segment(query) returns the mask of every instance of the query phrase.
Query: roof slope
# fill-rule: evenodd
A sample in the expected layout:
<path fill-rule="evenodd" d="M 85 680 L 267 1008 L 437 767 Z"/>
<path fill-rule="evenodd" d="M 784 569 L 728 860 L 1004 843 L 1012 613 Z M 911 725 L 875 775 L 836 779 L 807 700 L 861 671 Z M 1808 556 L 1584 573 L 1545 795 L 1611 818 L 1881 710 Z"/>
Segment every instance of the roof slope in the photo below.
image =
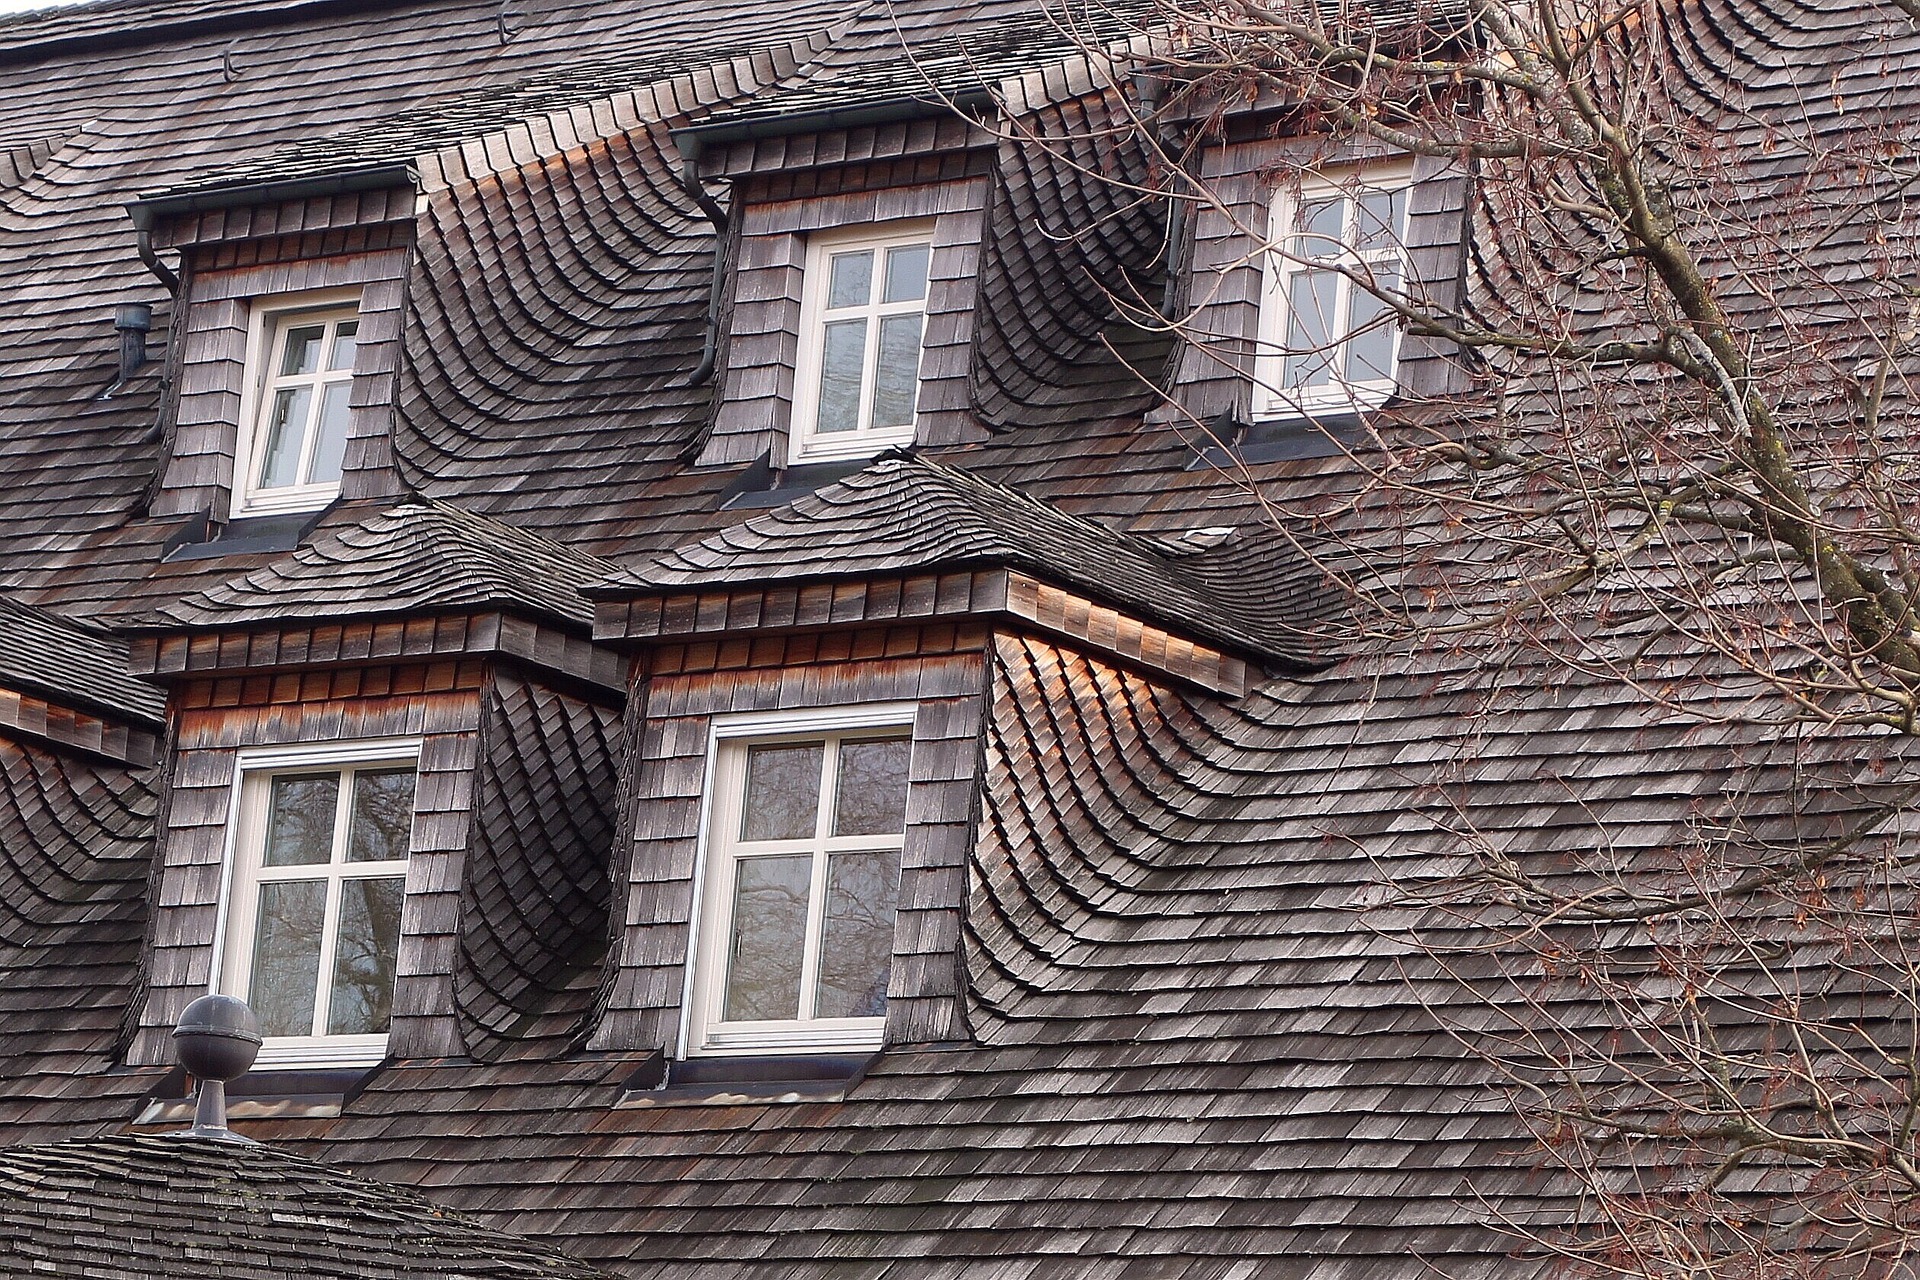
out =
<path fill-rule="evenodd" d="M 149 613 L 125 617 L 127 629 L 213 628 L 283 621 L 431 612 L 470 608 L 506 608 L 579 625 L 590 621 L 590 610 L 578 591 L 614 570 L 614 565 L 498 521 L 442 502 L 419 499 L 328 532 L 258 570 L 192 594 Z"/>
<path fill-rule="evenodd" d="M 1176 552 L 1169 544 L 1077 516 L 960 468 L 915 457 L 894 456 L 773 511 L 668 552 L 597 587 L 595 593 L 865 577 L 908 571 L 980 566 L 1016 568 L 1238 649 L 1307 666 L 1324 660 L 1314 636 L 1320 579 L 1309 564 L 1281 563 L 1240 541 L 1228 556 Z M 1230 560 L 1242 573 L 1229 576 L 1222 566 Z"/>
<path fill-rule="evenodd" d="M 94 709 L 124 719 L 157 726 L 165 717 L 165 697 L 157 688 L 134 677 L 129 670 L 126 643 L 79 626 L 48 611 L 0 596 L 0 686 L 39 695 L 65 707 Z"/>
<path fill-rule="evenodd" d="M 337 1277 L 344 1280 L 447 1276 L 492 1280 L 586 1280 L 603 1274 L 549 1247 L 522 1240 L 441 1208 L 412 1190 L 356 1178 L 309 1160 L 265 1147 L 169 1137 L 123 1136 L 0 1151 L 0 1277 L 83 1273 L 101 1280 L 187 1280 L 212 1274 L 228 1277 Z"/>

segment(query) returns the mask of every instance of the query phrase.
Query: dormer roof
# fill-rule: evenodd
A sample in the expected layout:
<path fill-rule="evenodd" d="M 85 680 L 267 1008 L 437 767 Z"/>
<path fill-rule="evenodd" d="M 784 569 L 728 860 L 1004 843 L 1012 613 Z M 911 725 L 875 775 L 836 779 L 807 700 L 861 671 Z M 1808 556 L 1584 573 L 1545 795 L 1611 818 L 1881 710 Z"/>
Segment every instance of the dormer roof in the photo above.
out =
<path fill-rule="evenodd" d="M 896 577 L 909 574 L 983 568 L 1016 570 L 1180 633 L 1295 670 L 1313 669 L 1329 660 L 1317 635 L 1326 597 L 1319 573 L 1278 540 L 1237 535 L 1211 548 L 1184 548 L 1166 540 L 1133 534 L 1066 511 L 964 469 L 895 454 L 821 490 L 614 575 L 590 590 L 601 598 Z"/>
<path fill-rule="evenodd" d="M 133 632 L 184 629 L 219 629 L 256 624 L 499 608 L 581 627 L 592 617 L 579 589 L 616 571 L 610 562 L 566 547 L 503 522 L 442 502 L 422 499 L 373 514 L 323 534 L 285 556 L 240 577 L 205 588 L 144 615 L 124 619 L 122 629 Z"/>
<path fill-rule="evenodd" d="M 151 610 L 119 619 L 118 629 L 134 637 L 134 669 L 157 678 L 200 672 L 350 665 L 499 653 L 580 680 L 617 695 L 623 684 L 617 655 L 594 647 L 586 637 L 592 613 L 580 590 L 615 571 L 614 564 L 480 514 L 439 501 L 419 499 L 334 527 L 279 559 Z"/>
<path fill-rule="evenodd" d="M 165 701 L 162 692 L 131 674 L 127 642 L 24 603 L 0 596 L 0 688 L 30 694 L 66 708 L 88 711 L 140 726 L 157 727 L 165 721 Z"/>

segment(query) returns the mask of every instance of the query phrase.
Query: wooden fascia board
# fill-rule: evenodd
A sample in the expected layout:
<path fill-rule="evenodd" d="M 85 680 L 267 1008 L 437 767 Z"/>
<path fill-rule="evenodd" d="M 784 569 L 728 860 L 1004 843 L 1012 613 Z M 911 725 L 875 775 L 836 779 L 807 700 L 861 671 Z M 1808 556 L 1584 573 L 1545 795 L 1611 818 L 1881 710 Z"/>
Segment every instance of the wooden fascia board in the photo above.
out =
<path fill-rule="evenodd" d="M 72 750 L 139 767 L 149 766 L 158 759 L 160 738 L 155 732 L 60 705 L 23 692 L 0 688 L 0 737 L 34 739 L 60 749 Z"/>
<path fill-rule="evenodd" d="M 131 668 L 136 675 L 163 682 L 185 677 L 292 668 L 338 667 L 422 661 L 468 656 L 501 656 L 623 698 L 627 661 L 622 655 L 554 625 L 495 610 L 321 623 L 300 622 L 226 630 L 157 631 L 131 636 Z"/>
<path fill-rule="evenodd" d="M 858 628 L 942 619 L 972 618 L 1013 622 L 1018 629 L 1039 631 L 1094 649 L 1129 665 L 1227 696 L 1240 696 L 1247 686 L 1247 663 L 1242 657 L 1184 636 L 1012 569 L 983 569 L 868 579 L 850 579 L 665 592 L 595 602 L 595 640 L 629 647 L 701 638 Z"/>

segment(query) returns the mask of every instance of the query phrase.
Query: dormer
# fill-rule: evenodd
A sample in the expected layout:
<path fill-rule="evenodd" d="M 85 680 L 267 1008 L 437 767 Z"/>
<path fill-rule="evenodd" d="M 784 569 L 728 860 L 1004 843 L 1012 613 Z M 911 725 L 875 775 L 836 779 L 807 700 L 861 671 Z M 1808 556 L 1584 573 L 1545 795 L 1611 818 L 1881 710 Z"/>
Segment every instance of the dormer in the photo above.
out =
<path fill-rule="evenodd" d="M 334 502 L 395 494 L 391 434 L 407 269 L 413 236 L 416 198 L 413 176 L 404 166 L 385 166 L 325 177 L 293 179 L 232 174 L 142 199 L 129 208 L 147 250 L 178 253 L 179 301 L 167 361 L 173 400 L 163 408 L 162 460 L 149 507 L 154 516 L 201 518 L 215 536 L 237 521 L 259 527 L 277 521 L 303 523 Z"/>
<path fill-rule="evenodd" d="M 1145 538 L 1079 517 L 960 469 L 892 455 L 845 479 L 596 585 L 596 638 L 635 652 L 633 786 L 614 860 L 631 886 L 626 924 L 616 944 L 614 998 L 594 1043 L 604 1048 L 662 1052 L 665 1083 L 747 1069 L 723 1064 L 967 1039 L 959 942 L 982 771 L 983 716 L 1002 689 L 992 673 L 1025 642 L 1057 645 L 1193 696 L 1232 699 L 1248 688 L 1250 668 L 1305 672 L 1323 665 L 1318 576 L 1283 544 L 1242 536 L 1208 550 Z"/>
<path fill-rule="evenodd" d="M 1451 159 L 1401 154 L 1370 140 L 1292 133 L 1294 118 L 1270 104 L 1256 104 L 1208 125 L 1192 161 L 1210 198 L 1189 210 L 1184 234 L 1189 238 L 1176 311 L 1184 340 L 1167 387 L 1168 404 L 1148 420 L 1180 432 L 1219 463 L 1335 453 L 1352 444 L 1369 421 L 1421 415 L 1425 404 L 1454 401 L 1472 385 L 1462 355 L 1449 341 L 1410 331 L 1394 303 L 1430 312 L 1449 312 L 1462 296 L 1465 176 Z"/>
<path fill-rule="evenodd" d="M 134 671 L 166 687 L 171 742 L 149 982 L 129 1058 L 134 1066 L 168 1062 L 167 1032 L 189 1001 L 212 990 L 248 998 L 262 1018 L 267 1041 L 256 1071 L 364 1069 L 385 1059 L 464 1055 L 486 1060 L 554 1056 L 586 1034 L 609 925 L 605 855 L 619 754 L 625 664 L 588 640 L 589 614 L 577 588 L 607 576 L 613 566 L 470 511 L 422 500 L 383 510 L 353 510 L 293 553 L 126 622 Z"/>
<path fill-rule="evenodd" d="M 923 87 L 920 96 L 874 93 L 871 85 L 833 91 L 813 84 L 755 99 L 749 112 L 720 116 L 672 134 L 702 197 L 725 209 L 727 249 L 717 267 L 717 376 L 714 413 L 694 457 L 700 466 L 760 462 L 768 472 L 834 473 L 896 446 L 957 444 L 982 437 L 968 414 L 967 380 L 981 239 L 994 162 L 993 135 L 959 108 L 985 105 L 977 86 L 952 102 Z"/>

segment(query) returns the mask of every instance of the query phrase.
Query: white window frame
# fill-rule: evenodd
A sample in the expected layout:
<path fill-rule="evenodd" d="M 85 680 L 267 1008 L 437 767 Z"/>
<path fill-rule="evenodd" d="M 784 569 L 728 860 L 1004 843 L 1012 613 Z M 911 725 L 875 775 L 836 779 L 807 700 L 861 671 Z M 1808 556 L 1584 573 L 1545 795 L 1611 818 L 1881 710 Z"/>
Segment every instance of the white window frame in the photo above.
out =
<path fill-rule="evenodd" d="M 222 875 L 222 888 L 213 949 L 211 990 L 245 996 L 249 989 L 259 886 L 264 880 L 318 879 L 307 866 L 263 872 L 265 825 L 272 778 L 291 774 L 406 765 L 416 771 L 415 821 L 418 817 L 417 781 L 420 738 L 393 738 L 364 741 L 247 749 L 238 753 L 230 800 Z M 346 1035 L 267 1036 L 254 1065 L 255 1070 L 376 1065 L 387 1056 L 388 1033 Z M 411 842 L 407 861 L 355 864 L 356 877 L 402 875 L 403 895 L 411 863 Z M 331 930 L 324 927 L 320 974 L 327 981 Z M 339 895 L 329 893 L 329 919 L 337 910 Z M 335 864 L 325 874 L 329 880 L 345 878 Z M 341 787 L 342 804 L 352 788 Z"/>
<path fill-rule="evenodd" d="M 1287 256 L 1283 249 L 1294 236 L 1299 211 L 1304 203 L 1333 196 L 1343 198 L 1346 210 L 1339 264 L 1362 276 L 1387 263 L 1398 269 L 1402 294 L 1412 287 L 1411 266 L 1404 245 L 1407 225 L 1395 229 L 1394 244 L 1362 255 L 1354 250 L 1358 202 L 1352 198 L 1359 190 L 1410 191 L 1414 180 L 1411 160 L 1398 160 L 1303 176 L 1297 188 L 1277 191 L 1271 201 L 1263 261 L 1255 368 L 1254 418 L 1261 420 L 1316 417 L 1377 409 L 1397 391 L 1399 351 L 1404 329 L 1388 311 L 1381 321 L 1394 329 L 1390 377 L 1353 382 L 1344 379 L 1345 349 L 1353 335 L 1347 331 L 1353 298 L 1362 288 L 1346 276 L 1337 281 L 1336 313 L 1330 331 L 1347 335 L 1334 344 L 1334 380 L 1326 386 L 1290 389 L 1282 385 L 1286 365 L 1292 278 L 1310 266 Z"/>
<path fill-rule="evenodd" d="M 816 429 L 823 369 L 825 330 L 828 321 L 864 316 L 869 323 L 862 377 L 859 417 L 863 422 L 872 404 L 881 317 L 918 312 L 921 318 L 921 358 L 924 362 L 927 305 L 932 291 L 934 222 L 926 220 L 905 223 L 876 224 L 809 236 L 803 267 L 801 313 L 794 395 L 789 430 L 789 465 L 870 457 L 893 445 L 912 444 L 917 434 L 920 375 L 916 366 L 914 420 L 905 426 L 875 430 L 862 426 L 851 432 L 820 433 Z M 880 291 L 886 249 L 919 243 L 929 248 L 929 275 L 926 296 L 906 303 L 871 302 L 861 307 L 827 310 L 831 255 L 869 248 L 876 252 L 875 297 Z"/>
<path fill-rule="evenodd" d="M 336 320 L 359 314 L 360 289 L 332 289 L 314 292 L 254 299 L 250 309 L 246 361 L 235 455 L 233 516 L 237 517 L 287 514 L 321 509 L 339 495 L 341 484 L 339 480 L 263 488 L 255 474 L 260 464 L 274 385 L 281 381 L 272 371 L 280 335 L 290 325 L 319 319 Z M 340 375 L 316 378 L 311 412 L 318 413 L 321 383 L 353 381 L 352 370 Z M 297 472 L 304 469 L 318 434 L 309 423 Z M 356 366 L 360 343 L 356 337 Z"/>
<path fill-rule="evenodd" d="M 875 1050 L 884 1043 L 885 1017 L 793 1020 L 727 1023 L 722 1019 L 735 867 L 728 832 L 737 831 L 744 791 L 747 748 L 770 743 L 883 736 L 904 728 L 911 739 L 918 706 L 913 701 L 801 712 L 746 713 L 715 718 L 710 725 L 706 761 L 707 801 L 703 808 L 696 856 L 694 909 L 684 989 L 687 993 L 678 1056 L 687 1057 Z M 808 955 L 816 948 L 825 858 L 816 854 L 809 900 Z M 813 966 L 802 964 L 803 984 Z"/>

